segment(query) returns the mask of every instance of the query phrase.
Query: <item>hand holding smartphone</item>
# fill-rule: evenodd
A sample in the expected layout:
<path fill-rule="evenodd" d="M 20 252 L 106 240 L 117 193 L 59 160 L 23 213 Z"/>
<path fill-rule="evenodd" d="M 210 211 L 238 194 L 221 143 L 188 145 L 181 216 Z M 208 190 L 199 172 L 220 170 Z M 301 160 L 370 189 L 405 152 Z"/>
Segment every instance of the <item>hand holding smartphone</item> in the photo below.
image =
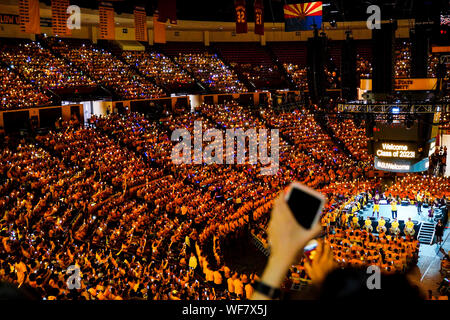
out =
<path fill-rule="evenodd" d="M 295 219 L 299 225 L 308 230 L 318 222 L 322 210 L 326 201 L 325 197 L 320 193 L 300 183 L 294 182 L 288 188 L 286 192 L 285 199 Z"/>

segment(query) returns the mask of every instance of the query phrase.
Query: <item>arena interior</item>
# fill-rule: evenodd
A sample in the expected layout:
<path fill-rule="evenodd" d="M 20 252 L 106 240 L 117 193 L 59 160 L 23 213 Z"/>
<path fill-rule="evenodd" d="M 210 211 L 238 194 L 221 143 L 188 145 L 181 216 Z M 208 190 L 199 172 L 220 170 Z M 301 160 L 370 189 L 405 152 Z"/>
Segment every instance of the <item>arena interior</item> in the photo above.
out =
<path fill-rule="evenodd" d="M 450 144 L 450 14 L 448 1 L 333 1 L 314 2 L 265 0 L 173 1 L 0 0 L 0 295 L 5 299 L 17 297 L 36 300 L 248 300 L 261 298 L 306 299 L 367 297 L 366 270 L 374 267 L 381 272 L 382 281 L 401 281 L 384 297 L 409 296 L 426 300 L 449 300 L 450 245 L 448 223 L 450 184 L 447 149 Z M 327 200 L 318 220 L 322 230 L 315 235 L 319 245 L 312 255 L 300 254 L 291 260 L 272 296 L 263 290 L 275 239 L 269 242 L 267 230 L 276 198 L 295 180 L 324 194 Z M 230 140 L 225 139 L 228 131 L 244 133 L 244 140 Z M 361 280 L 356 290 L 346 287 L 355 277 Z"/>

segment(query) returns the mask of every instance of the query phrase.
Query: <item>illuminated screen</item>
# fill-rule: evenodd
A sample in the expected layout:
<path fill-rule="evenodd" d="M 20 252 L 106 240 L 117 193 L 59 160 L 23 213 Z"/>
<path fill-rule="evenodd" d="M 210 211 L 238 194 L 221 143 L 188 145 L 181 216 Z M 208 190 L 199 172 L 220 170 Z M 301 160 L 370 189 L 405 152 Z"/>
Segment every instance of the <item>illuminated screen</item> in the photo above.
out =
<path fill-rule="evenodd" d="M 415 159 L 419 157 L 418 150 L 418 145 L 413 143 L 402 142 L 390 141 L 379 141 L 374 143 L 374 155 L 380 158 L 401 159 Z"/>

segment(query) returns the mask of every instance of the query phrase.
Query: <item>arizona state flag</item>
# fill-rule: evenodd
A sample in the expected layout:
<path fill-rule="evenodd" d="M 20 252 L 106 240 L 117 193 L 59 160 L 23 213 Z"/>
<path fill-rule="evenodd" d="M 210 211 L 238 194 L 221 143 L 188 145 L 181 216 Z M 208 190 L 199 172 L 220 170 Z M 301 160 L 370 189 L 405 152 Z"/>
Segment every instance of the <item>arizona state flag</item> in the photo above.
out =
<path fill-rule="evenodd" d="M 264 35 L 264 10 L 263 1 L 261 0 L 255 0 L 254 6 L 255 16 L 255 28 L 254 33 L 260 35 Z"/>
<path fill-rule="evenodd" d="M 51 0 L 52 23 L 52 31 L 54 35 L 62 36 L 66 36 L 71 35 L 71 30 L 67 26 L 67 21 L 70 15 L 67 13 L 67 9 L 69 6 L 69 0 Z"/>
<path fill-rule="evenodd" d="M 19 0 L 19 14 L 20 28 L 22 32 L 36 34 L 40 34 L 40 15 L 39 0 Z"/>
<path fill-rule="evenodd" d="M 308 2 L 310 3 L 305 3 L 286 5 L 284 7 L 285 27 L 285 31 L 305 31 L 313 29 L 314 23 L 320 30 L 322 21 L 322 2 Z"/>
<path fill-rule="evenodd" d="M 166 27 L 165 23 L 159 22 L 158 19 L 158 13 L 155 12 L 154 16 L 153 16 L 154 36 L 154 42 L 157 43 L 166 43 Z"/>
<path fill-rule="evenodd" d="M 245 0 L 235 0 L 236 23 L 236 33 L 246 33 L 248 32 L 247 21 L 246 4 Z"/>
<path fill-rule="evenodd" d="M 147 31 L 147 24 L 146 17 L 147 19 L 145 8 L 141 7 L 135 7 L 134 11 L 135 35 L 135 40 L 138 41 L 146 41 L 148 40 Z"/>
<path fill-rule="evenodd" d="M 115 40 L 114 11 L 112 4 L 107 2 L 101 2 L 99 6 L 99 19 L 100 39 L 109 40 Z"/>

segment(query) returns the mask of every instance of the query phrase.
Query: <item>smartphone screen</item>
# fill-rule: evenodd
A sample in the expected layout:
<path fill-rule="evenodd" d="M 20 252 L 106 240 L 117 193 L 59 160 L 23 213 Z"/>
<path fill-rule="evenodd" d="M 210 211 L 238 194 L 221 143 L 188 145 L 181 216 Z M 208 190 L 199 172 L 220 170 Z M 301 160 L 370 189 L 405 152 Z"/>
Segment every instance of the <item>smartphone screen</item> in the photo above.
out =
<path fill-rule="evenodd" d="M 297 188 L 292 188 L 290 195 L 287 202 L 296 220 L 302 227 L 306 229 L 310 229 L 317 213 L 320 208 L 321 204 L 321 199 L 318 198 Z"/>

